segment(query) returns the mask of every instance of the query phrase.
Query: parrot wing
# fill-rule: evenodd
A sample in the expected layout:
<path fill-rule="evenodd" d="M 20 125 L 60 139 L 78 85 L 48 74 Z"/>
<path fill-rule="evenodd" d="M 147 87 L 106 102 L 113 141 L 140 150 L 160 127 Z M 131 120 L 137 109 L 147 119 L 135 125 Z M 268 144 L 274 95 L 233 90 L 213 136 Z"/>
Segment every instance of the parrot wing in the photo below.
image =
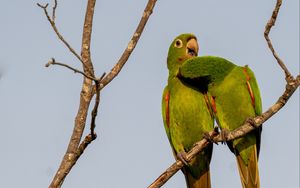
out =
<path fill-rule="evenodd" d="M 221 82 L 231 71 L 237 65 L 235 65 L 229 61 L 223 58 L 211 56 L 201 56 L 203 57 L 198 57 L 192 58 L 184 62 L 181 67 L 178 76 L 189 84 L 190 84 L 195 87 L 205 90 L 208 84 Z"/>

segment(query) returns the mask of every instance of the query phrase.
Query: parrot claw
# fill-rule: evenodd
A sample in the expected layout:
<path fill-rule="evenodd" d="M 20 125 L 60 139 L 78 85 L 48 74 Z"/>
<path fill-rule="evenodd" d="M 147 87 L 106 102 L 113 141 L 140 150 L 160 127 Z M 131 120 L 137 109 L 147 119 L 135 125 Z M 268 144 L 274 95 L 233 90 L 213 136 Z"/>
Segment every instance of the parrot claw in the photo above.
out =
<path fill-rule="evenodd" d="M 223 128 L 221 132 L 221 137 L 223 141 L 222 140 L 223 145 L 224 143 L 225 145 L 228 138 L 228 136 L 229 130 L 225 128 Z"/>
<path fill-rule="evenodd" d="M 218 135 L 219 134 L 218 127 L 215 127 L 211 136 L 209 133 L 210 132 L 204 132 L 203 137 L 204 138 L 208 140 L 206 141 L 209 141 L 211 143 L 216 143 L 214 144 L 218 145 L 218 142 L 214 141 L 214 137 Z"/>
<path fill-rule="evenodd" d="M 248 117 L 245 122 L 245 123 L 249 123 L 252 127 L 257 128 L 256 122 L 255 121 L 252 117 Z"/>
<path fill-rule="evenodd" d="M 188 166 L 187 157 L 187 153 L 183 151 L 181 153 L 180 151 L 177 155 L 178 160 L 179 160 L 184 164 L 187 166 Z"/>

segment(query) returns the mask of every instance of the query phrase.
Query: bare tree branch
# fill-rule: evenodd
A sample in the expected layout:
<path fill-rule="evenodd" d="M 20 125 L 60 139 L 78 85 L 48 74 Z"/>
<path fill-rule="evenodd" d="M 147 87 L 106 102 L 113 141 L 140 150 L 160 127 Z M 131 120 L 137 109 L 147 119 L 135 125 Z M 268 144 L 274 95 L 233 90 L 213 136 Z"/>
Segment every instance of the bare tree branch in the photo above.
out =
<path fill-rule="evenodd" d="M 91 59 L 90 48 L 94 10 L 96 0 L 88 0 L 83 30 L 82 41 L 81 55 L 80 57 L 59 32 L 56 26 L 55 21 L 56 16 L 57 0 L 54 0 L 54 5 L 52 9 L 52 19 L 47 10 L 48 4 L 44 5 L 36 4 L 43 9 L 46 16 L 54 31 L 58 37 L 78 60 L 83 64 L 83 71 L 81 71 L 63 63 L 55 62 L 54 58 L 45 65 L 50 66 L 51 64 L 63 66 L 83 75 L 84 79 L 80 97 L 79 109 L 76 117 L 73 131 L 67 150 L 55 175 L 49 187 L 52 188 L 61 187 L 64 180 L 81 155 L 87 147 L 97 136 L 94 130 L 96 125 L 95 122 L 100 102 L 100 91 L 111 81 L 115 78 L 120 71 L 134 49 L 153 10 L 156 0 L 149 0 L 143 14 L 138 26 L 132 38 L 120 59 L 108 75 L 105 78 L 105 73 L 98 79 L 96 79 Z M 85 128 L 87 115 L 90 103 L 94 95 L 96 95 L 94 107 L 91 114 L 92 117 L 90 127 L 91 133 L 86 136 L 84 140 L 80 143 L 84 129 Z M 94 81 L 96 85 L 92 85 Z"/>
<path fill-rule="evenodd" d="M 84 79 L 80 97 L 80 102 L 79 109 L 77 115 L 75 119 L 75 123 L 73 131 L 67 150 L 59 167 L 49 187 L 60 187 L 62 184 L 66 176 L 70 171 L 72 167 L 73 167 L 85 148 L 97 137 L 93 135 L 91 140 L 88 140 L 88 142 L 83 141 L 82 147 L 79 147 L 80 141 L 85 127 L 87 115 L 90 103 L 93 95 L 92 90 L 92 80 L 88 78 L 84 77 Z M 92 24 L 95 4 L 97 0 L 88 0 L 83 30 L 82 41 L 82 49 L 81 53 L 84 73 L 89 76 L 94 77 L 93 66 L 91 62 L 90 51 L 90 45 L 92 29 Z M 80 149 L 84 149 L 81 152 Z"/>
<path fill-rule="evenodd" d="M 270 19 L 266 25 L 265 28 L 264 36 L 271 51 L 273 55 L 277 61 L 279 65 L 283 70 L 285 74 L 286 79 L 293 79 L 291 74 L 283 62 L 279 57 L 275 51 L 271 41 L 269 37 L 269 33 L 271 29 L 275 24 L 277 17 L 279 11 L 282 3 L 282 0 L 277 0 L 277 2 L 274 10 L 273 11 L 272 15 Z"/>
<path fill-rule="evenodd" d="M 238 128 L 228 133 L 226 139 L 222 138 L 221 134 L 217 134 L 213 131 L 209 132 L 210 140 L 205 138 L 197 142 L 193 148 L 187 153 L 187 162 L 188 162 L 212 142 L 222 142 L 232 140 L 243 136 L 261 125 L 281 109 L 286 103 L 295 91 L 296 91 L 300 84 L 300 75 L 298 75 L 295 80 L 290 73 L 281 59 L 279 58 L 274 49 L 268 35 L 269 35 L 270 30 L 275 23 L 281 4 L 281 0 L 277 0 L 277 3 L 274 9 L 272 16 L 270 20 L 266 25 L 264 35 L 269 47 L 281 68 L 284 70 L 286 78 L 286 88 L 283 94 L 279 98 L 275 104 L 271 106 L 268 110 L 252 119 L 251 123 L 248 121 L 242 125 Z M 179 160 L 174 163 L 153 182 L 148 188 L 159 188 L 169 180 L 177 171 L 181 169 L 185 165 Z"/>
<path fill-rule="evenodd" d="M 45 63 L 45 67 L 49 67 L 51 65 L 57 65 L 65 67 L 69 69 L 70 69 L 76 73 L 80 73 L 81 74 L 87 78 L 91 79 L 92 80 L 97 82 L 98 80 L 95 78 L 88 75 L 81 71 L 66 64 L 58 62 L 53 58 L 46 64 Z"/>

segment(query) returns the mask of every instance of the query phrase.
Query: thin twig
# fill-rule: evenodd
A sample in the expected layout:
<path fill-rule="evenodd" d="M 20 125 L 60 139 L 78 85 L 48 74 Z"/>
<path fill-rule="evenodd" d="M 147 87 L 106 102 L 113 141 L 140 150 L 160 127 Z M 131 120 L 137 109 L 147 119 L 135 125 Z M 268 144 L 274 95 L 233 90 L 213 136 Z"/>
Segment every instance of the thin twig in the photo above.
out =
<path fill-rule="evenodd" d="M 100 81 L 95 82 L 96 94 L 95 102 L 94 107 L 91 114 L 92 118 L 91 119 L 90 133 L 93 137 L 94 136 L 96 135 L 94 130 L 95 130 L 96 125 L 95 122 L 97 115 L 98 111 L 98 107 L 100 103 L 100 94 L 99 83 L 104 77 L 106 73 L 103 73 L 99 80 Z"/>
<path fill-rule="evenodd" d="M 52 21 L 55 22 L 56 16 L 57 0 L 54 0 L 54 5 L 52 9 Z"/>
<path fill-rule="evenodd" d="M 148 0 L 148 2 L 145 9 L 144 10 L 143 15 L 129 43 L 128 44 L 127 48 L 124 51 L 122 55 L 118 61 L 108 74 L 105 77 L 101 82 L 100 85 L 100 89 L 102 89 L 104 87 L 116 77 L 119 73 L 124 65 L 127 61 L 132 52 L 136 46 L 137 43 L 149 18 L 153 11 L 153 9 L 157 0 Z"/>
<path fill-rule="evenodd" d="M 55 32 L 57 36 L 65 45 L 74 56 L 75 54 L 75 56 L 83 65 L 83 61 L 80 56 L 71 46 L 64 38 L 60 33 L 56 26 L 55 21 L 55 11 L 57 6 L 57 1 L 55 0 L 55 4 L 53 8 L 53 13 L 52 18 L 54 18 L 54 19 L 51 19 L 51 18 L 47 10 L 48 4 L 48 3 L 44 6 L 38 3 L 37 4 L 39 7 L 43 9 L 46 16 L 50 24 Z"/>
<path fill-rule="evenodd" d="M 286 80 L 291 79 L 293 79 L 291 74 L 287 68 L 284 63 L 279 57 L 274 49 L 274 48 L 271 41 L 269 37 L 269 33 L 271 29 L 275 24 L 277 17 L 278 14 L 282 3 L 282 0 L 277 0 L 277 2 L 272 14 L 271 18 L 270 18 L 265 27 L 264 36 L 271 51 L 273 55 L 277 61 L 279 65 L 283 70 L 285 73 Z"/>
<path fill-rule="evenodd" d="M 55 61 L 54 57 L 53 59 L 52 57 L 51 61 L 48 62 L 45 66 L 45 67 L 49 67 L 51 65 L 57 65 L 65 67 L 69 69 L 70 69 L 76 73 L 80 73 L 81 74 L 87 78 L 88 78 L 95 81 L 96 82 L 100 81 L 99 80 L 88 75 L 81 71 L 66 64 Z"/>
<path fill-rule="evenodd" d="M 211 140 L 208 140 L 205 138 L 196 143 L 194 147 L 187 153 L 187 162 L 188 162 L 206 147 L 208 146 L 210 142 L 222 142 L 232 140 L 241 137 L 245 135 L 256 128 L 260 126 L 271 117 L 276 113 L 284 106 L 295 91 L 296 91 L 300 84 L 300 75 L 298 75 L 295 80 L 289 72 L 282 60 L 278 56 L 275 51 L 268 36 L 271 28 L 275 23 L 281 4 L 281 0 L 277 0 L 277 3 L 274 9 L 272 16 L 270 20 L 266 25 L 264 35 L 269 47 L 281 68 L 284 70 L 287 82 L 285 90 L 283 94 L 279 98 L 276 103 L 272 106 L 265 112 L 258 116 L 253 119 L 254 125 L 248 122 L 242 125 L 238 128 L 234 130 L 229 132 L 226 136 L 226 140 L 223 140 L 223 137 L 219 134 L 213 134 L 216 132 L 212 131 L 208 134 L 211 136 Z M 153 182 L 148 188 L 159 188 L 164 184 L 179 170 L 185 165 L 179 160 L 174 163 Z"/>

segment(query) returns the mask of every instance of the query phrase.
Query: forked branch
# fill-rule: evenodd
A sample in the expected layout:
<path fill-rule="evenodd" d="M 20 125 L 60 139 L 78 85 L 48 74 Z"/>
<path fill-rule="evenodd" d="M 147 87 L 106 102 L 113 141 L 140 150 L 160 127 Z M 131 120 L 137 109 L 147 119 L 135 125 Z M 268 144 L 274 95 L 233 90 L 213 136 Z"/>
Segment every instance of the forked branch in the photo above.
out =
<path fill-rule="evenodd" d="M 44 5 L 36 4 L 43 9 L 46 16 L 54 31 L 58 37 L 78 60 L 83 64 L 83 71 L 81 71 L 65 64 L 57 62 L 53 59 L 45 66 L 56 65 L 63 66 L 74 71 L 74 72 L 82 74 L 84 76 L 84 80 L 80 97 L 80 103 L 77 115 L 75 119 L 75 123 L 72 135 L 67 150 L 55 175 L 49 187 L 54 188 L 61 186 L 65 178 L 89 144 L 97 137 L 94 131 L 96 125 L 95 122 L 97 115 L 100 102 L 100 91 L 117 76 L 128 59 L 135 47 L 151 14 L 153 10 L 156 0 L 149 0 L 137 28 L 124 52 L 119 60 L 106 77 L 104 73 L 98 80 L 94 74 L 93 65 L 91 59 L 90 48 L 94 10 L 96 0 L 88 0 L 82 36 L 81 56 L 73 49 L 60 33 L 57 28 L 55 22 L 56 16 L 57 0 L 54 0 L 54 5 L 52 9 L 52 16 L 50 16 L 47 10 L 48 4 Z M 95 102 L 91 115 L 92 117 L 90 125 L 90 134 L 86 136 L 82 142 L 80 143 L 84 129 L 85 128 L 87 115 L 90 103 L 94 95 L 96 95 Z"/>
<path fill-rule="evenodd" d="M 52 9 L 52 19 L 50 16 L 48 12 L 47 8 L 49 4 L 47 3 L 46 5 L 42 5 L 38 3 L 37 4 L 38 6 L 44 10 L 45 15 L 47 18 L 50 24 L 57 36 L 63 43 L 71 52 L 79 61 L 83 63 L 83 62 L 80 56 L 71 46 L 64 38 L 61 34 L 56 26 L 55 20 L 56 16 L 57 2 L 57 0 L 55 0 L 54 5 Z"/>

